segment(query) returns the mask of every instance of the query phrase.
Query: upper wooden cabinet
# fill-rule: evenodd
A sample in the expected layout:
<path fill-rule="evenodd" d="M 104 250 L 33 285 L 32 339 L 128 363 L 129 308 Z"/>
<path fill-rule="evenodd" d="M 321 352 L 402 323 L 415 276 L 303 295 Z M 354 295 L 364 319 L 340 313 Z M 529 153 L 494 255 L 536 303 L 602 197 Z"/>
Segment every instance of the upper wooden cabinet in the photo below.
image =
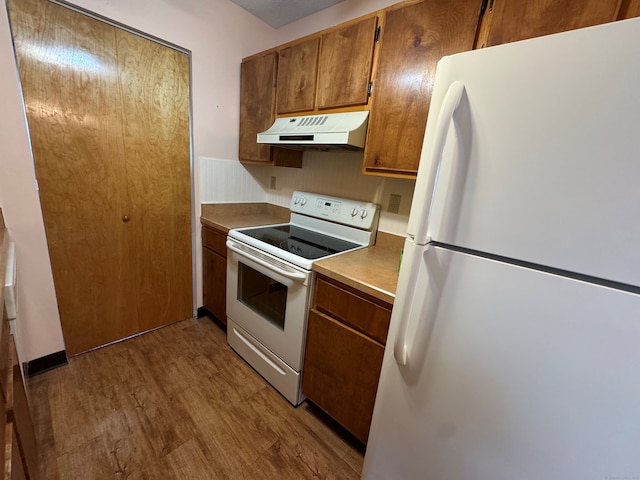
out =
<path fill-rule="evenodd" d="M 369 85 L 371 78 L 377 23 L 377 17 L 370 17 L 356 23 L 350 24 L 342 28 L 330 31 L 322 35 L 318 71 L 317 100 L 317 107 L 321 109 L 359 105 L 367 105 L 369 96 Z"/>
<path fill-rule="evenodd" d="M 472 49 L 474 42 L 480 8 L 479 0 L 459 0 L 444 2 L 436 0 L 427 0 L 417 3 L 401 4 L 387 11 L 381 36 L 381 43 L 373 87 L 368 130 L 364 156 L 364 171 L 368 173 L 414 177 L 417 171 L 430 102 L 436 66 L 442 56 Z"/>
<path fill-rule="evenodd" d="M 290 46 L 279 51 L 279 60 L 277 80 L 277 113 L 281 114 L 313 110 L 315 101 L 317 74 L 320 38 L 316 37 Z"/>
<path fill-rule="evenodd" d="M 241 79 L 239 145 L 239 158 L 242 162 L 268 165 L 300 167 L 302 160 L 302 152 L 273 147 L 269 145 L 257 144 L 257 134 L 269 128 L 272 124 L 275 118 L 277 55 L 274 51 L 265 55 L 255 56 L 242 62 L 241 67 Z"/>
<path fill-rule="evenodd" d="M 631 18 L 635 17 L 640 16 L 640 0 L 622 0 L 620 10 L 618 16 L 618 20 Z"/>
<path fill-rule="evenodd" d="M 257 144 L 257 133 L 264 131 L 271 126 L 275 117 L 274 111 L 275 103 L 275 92 L 277 65 L 276 53 L 272 53 L 245 61 L 241 65 L 240 123 L 239 158 L 244 161 L 270 162 L 270 145 Z"/>
<path fill-rule="evenodd" d="M 332 110 L 369 110 L 367 139 L 364 151 L 363 172 L 376 175 L 415 178 L 417 172 L 430 103 L 437 62 L 444 56 L 464 51 L 608 22 L 640 15 L 640 0 L 534 0 L 523 2 L 512 0 L 407 0 L 359 18 L 275 48 L 265 53 L 260 65 L 249 65 L 258 61 L 254 56 L 243 63 L 241 118 L 241 160 L 277 166 L 274 152 L 286 150 L 256 145 L 255 135 L 270 126 L 276 115 L 317 114 Z M 289 155 L 299 155 L 297 162 L 301 162 L 301 153 L 289 150 Z M 253 122 L 250 129 L 243 124 Z"/>
<path fill-rule="evenodd" d="M 369 99 L 369 85 L 372 73 L 376 31 L 378 20 L 377 16 L 369 16 L 363 19 L 330 29 L 280 49 L 277 79 L 277 106 L 276 111 L 278 115 L 302 112 L 317 113 L 317 110 L 366 105 Z"/>
<path fill-rule="evenodd" d="M 621 0 L 533 0 L 525 2 L 516 2 L 505 0 L 489 0 L 489 7 L 483 19 L 477 46 L 479 48 L 497 45 L 604 23 L 616 20 L 621 12 Z M 634 16 L 631 12 L 636 8 L 631 4 L 639 0 L 624 0 L 624 8 L 630 12 L 628 16 Z M 628 14 L 622 13 L 623 18 Z"/>

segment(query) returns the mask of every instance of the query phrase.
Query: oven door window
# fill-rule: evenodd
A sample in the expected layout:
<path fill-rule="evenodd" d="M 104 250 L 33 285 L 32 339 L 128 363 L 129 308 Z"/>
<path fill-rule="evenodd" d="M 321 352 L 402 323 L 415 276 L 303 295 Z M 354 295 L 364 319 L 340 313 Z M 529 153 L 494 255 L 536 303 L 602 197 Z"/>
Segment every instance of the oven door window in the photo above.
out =
<path fill-rule="evenodd" d="M 238 286 L 237 299 L 246 306 L 255 312 L 263 318 L 283 330 L 285 325 L 286 304 L 288 287 L 240 262 L 238 262 Z"/>

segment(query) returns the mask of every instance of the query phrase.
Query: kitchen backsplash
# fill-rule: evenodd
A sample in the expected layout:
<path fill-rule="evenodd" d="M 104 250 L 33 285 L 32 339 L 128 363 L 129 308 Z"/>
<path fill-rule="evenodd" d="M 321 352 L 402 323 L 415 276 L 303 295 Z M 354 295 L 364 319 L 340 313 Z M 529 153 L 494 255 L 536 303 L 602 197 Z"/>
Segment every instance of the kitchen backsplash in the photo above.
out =
<path fill-rule="evenodd" d="M 288 207 L 293 191 L 300 190 L 377 203 L 381 205 L 379 230 L 398 235 L 405 235 L 415 181 L 411 180 L 371 176 L 361 174 L 362 152 L 340 152 L 336 153 L 316 152 L 305 152 L 301 169 L 247 165 L 242 165 L 236 160 L 229 160 L 200 157 L 200 203 L 245 202 L 262 201 Z M 390 194 L 400 195 L 399 213 L 389 213 Z"/>

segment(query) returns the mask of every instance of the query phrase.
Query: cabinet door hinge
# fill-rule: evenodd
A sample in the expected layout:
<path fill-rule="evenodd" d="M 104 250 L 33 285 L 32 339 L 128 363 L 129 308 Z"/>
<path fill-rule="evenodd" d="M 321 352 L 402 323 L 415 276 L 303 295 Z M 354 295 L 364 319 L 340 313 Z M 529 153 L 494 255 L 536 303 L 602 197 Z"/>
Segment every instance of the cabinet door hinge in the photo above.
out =
<path fill-rule="evenodd" d="M 367 93 L 369 97 L 372 95 L 373 83 L 374 82 L 369 82 L 368 87 Z"/>
<path fill-rule="evenodd" d="M 487 11 L 487 7 L 489 13 L 492 13 L 493 8 L 495 0 L 482 0 L 480 15 L 482 15 Z"/>
<path fill-rule="evenodd" d="M 378 42 L 380 40 L 381 32 L 381 27 L 379 26 L 377 26 L 375 31 L 374 38 L 374 42 Z"/>

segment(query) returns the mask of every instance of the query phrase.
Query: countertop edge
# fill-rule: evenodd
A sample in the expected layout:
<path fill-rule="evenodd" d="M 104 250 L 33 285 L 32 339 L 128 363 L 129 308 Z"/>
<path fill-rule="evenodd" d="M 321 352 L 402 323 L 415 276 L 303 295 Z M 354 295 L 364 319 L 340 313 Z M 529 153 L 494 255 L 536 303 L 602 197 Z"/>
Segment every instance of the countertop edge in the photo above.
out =
<path fill-rule="evenodd" d="M 318 261 L 313 264 L 313 270 L 323 275 L 360 291 L 392 306 L 395 299 L 395 290 L 397 286 L 399 266 L 404 237 L 384 232 L 378 232 L 378 238 L 375 245 L 364 249 L 360 249 Z"/>
<path fill-rule="evenodd" d="M 327 277 L 344 284 L 373 297 L 392 306 L 395 299 L 395 293 L 387 291 L 381 288 L 366 282 L 361 279 L 346 275 L 321 265 L 314 265 L 313 268 L 314 271 Z"/>

